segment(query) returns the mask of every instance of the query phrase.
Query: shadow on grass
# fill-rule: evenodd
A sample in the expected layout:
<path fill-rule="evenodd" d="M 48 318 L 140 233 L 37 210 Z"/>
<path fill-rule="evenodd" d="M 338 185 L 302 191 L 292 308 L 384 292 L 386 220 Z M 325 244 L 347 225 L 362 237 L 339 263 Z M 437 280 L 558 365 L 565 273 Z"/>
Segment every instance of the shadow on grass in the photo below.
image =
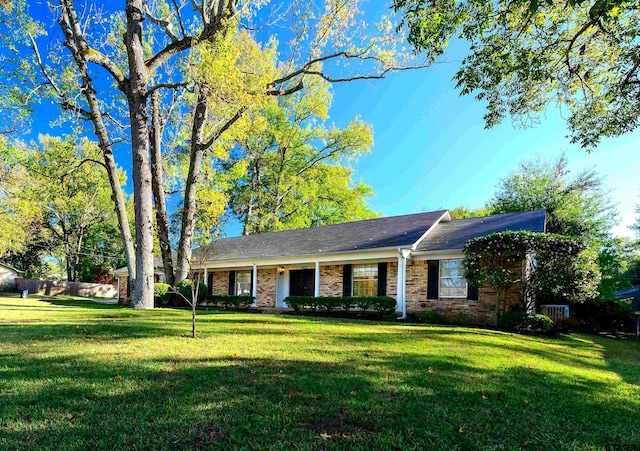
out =
<path fill-rule="evenodd" d="M 231 357 L 193 358 L 186 356 L 109 360 L 84 354 L 55 356 L 46 353 L 0 354 L 0 444 L 2 448 L 127 449 L 257 448 L 356 449 L 386 448 L 485 449 L 529 447 L 535 449 L 635 448 L 640 442 L 640 432 L 637 427 L 638 398 L 611 395 L 616 388 L 612 381 L 577 378 L 568 373 L 512 367 L 499 371 L 478 370 L 471 357 L 451 354 L 436 356 L 409 354 L 399 349 L 382 353 L 354 353 L 352 348 L 332 352 L 330 362 L 303 359 L 247 358 Z M 132 329 L 117 323 L 117 333 L 106 323 L 91 330 L 99 341 L 130 333 L 134 338 L 161 335 L 168 332 L 137 324 Z M 46 344 L 48 333 L 73 343 L 86 337 L 81 329 L 62 330 L 34 327 Z M 16 331 L 2 329 L 2 342 Z M 610 349 L 616 356 L 620 349 Z"/>

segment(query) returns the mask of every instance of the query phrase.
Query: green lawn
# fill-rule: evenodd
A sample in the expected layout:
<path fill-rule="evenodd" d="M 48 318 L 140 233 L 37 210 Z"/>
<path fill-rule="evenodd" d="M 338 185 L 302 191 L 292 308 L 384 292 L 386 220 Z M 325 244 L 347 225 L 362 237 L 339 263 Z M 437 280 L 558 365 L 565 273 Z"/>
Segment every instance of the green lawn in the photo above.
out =
<path fill-rule="evenodd" d="M 640 449 L 640 343 L 577 335 L 561 339 L 537 338 L 472 328 L 347 321 L 242 313 L 204 312 L 198 315 L 200 339 L 187 338 L 190 330 L 189 312 L 174 310 L 137 311 L 76 300 L 0 297 L 0 449 L 191 449 L 195 448 L 356 449 L 386 448 L 405 449 Z"/>

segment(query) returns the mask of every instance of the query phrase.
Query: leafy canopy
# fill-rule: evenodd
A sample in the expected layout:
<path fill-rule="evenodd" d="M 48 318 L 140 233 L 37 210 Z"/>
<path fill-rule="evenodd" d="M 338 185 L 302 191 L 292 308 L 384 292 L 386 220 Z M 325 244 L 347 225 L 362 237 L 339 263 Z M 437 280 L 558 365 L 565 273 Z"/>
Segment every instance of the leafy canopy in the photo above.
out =
<path fill-rule="evenodd" d="M 571 140 L 588 149 L 596 147 L 602 138 L 619 136 L 637 128 L 640 114 L 640 46 L 640 3 L 636 0 L 567 0 L 461 0 L 394 0 L 395 9 L 405 16 L 402 27 L 407 30 L 410 42 L 416 50 L 434 57 L 443 54 L 450 40 L 457 37 L 469 43 L 470 50 L 455 78 L 462 94 L 475 93 L 477 99 L 487 103 L 486 125 L 491 128 L 509 115 L 518 126 L 534 126 L 550 104 L 558 104 L 566 110 Z"/>
<path fill-rule="evenodd" d="M 523 161 L 517 170 L 500 181 L 495 194 L 488 204 L 492 214 L 508 213 L 544 209 L 547 213 L 547 231 L 585 240 L 590 244 L 598 245 L 608 236 L 609 231 L 615 220 L 615 209 L 610 202 L 603 178 L 592 169 L 585 170 L 572 175 L 566 158 L 562 156 L 555 161 L 537 159 Z"/>
<path fill-rule="evenodd" d="M 600 274 L 595 261 L 595 256 L 580 240 L 555 234 L 534 233 L 526 231 L 506 231 L 472 239 L 467 242 L 464 249 L 465 257 L 463 264 L 465 271 L 465 278 L 473 285 L 479 286 L 487 283 L 497 289 L 496 310 L 498 314 L 506 308 L 506 292 L 514 287 L 519 287 L 519 295 L 523 310 L 527 311 L 538 298 L 551 298 L 559 302 L 581 303 L 596 296 Z"/>

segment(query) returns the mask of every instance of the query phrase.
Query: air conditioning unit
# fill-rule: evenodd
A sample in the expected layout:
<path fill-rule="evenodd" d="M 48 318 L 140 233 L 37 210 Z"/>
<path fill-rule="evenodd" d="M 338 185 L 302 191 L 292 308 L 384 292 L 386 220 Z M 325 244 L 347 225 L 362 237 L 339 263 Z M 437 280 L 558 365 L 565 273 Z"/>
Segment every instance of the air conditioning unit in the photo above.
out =
<path fill-rule="evenodd" d="M 541 313 L 547 316 L 555 321 L 561 319 L 569 317 L 569 305 L 541 305 Z"/>

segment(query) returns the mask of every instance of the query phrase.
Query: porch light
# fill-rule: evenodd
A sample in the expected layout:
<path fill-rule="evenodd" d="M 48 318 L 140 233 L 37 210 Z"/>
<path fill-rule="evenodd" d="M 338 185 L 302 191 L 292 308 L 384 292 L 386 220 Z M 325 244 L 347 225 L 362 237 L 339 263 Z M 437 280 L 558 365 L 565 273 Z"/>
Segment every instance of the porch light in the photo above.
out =
<path fill-rule="evenodd" d="M 277 269 L 277 270 L 280 275 L 284 274 L 285 270 L 285 267 L 283 266 L 279 266 Z"/>

